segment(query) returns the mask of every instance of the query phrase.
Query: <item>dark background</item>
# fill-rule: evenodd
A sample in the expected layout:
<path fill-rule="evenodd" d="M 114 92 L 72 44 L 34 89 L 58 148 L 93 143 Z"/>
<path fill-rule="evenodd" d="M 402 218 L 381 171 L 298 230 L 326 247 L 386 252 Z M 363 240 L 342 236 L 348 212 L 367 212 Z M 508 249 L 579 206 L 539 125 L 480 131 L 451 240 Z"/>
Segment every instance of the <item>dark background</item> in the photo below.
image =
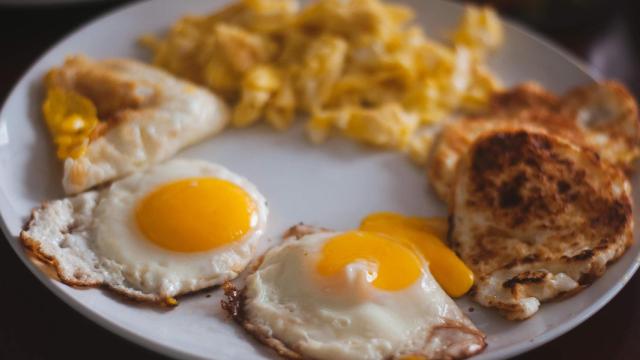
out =
<path fill-rule="evenodd" d="M 4 239 L 0 240 L 0 359 L 111 359 L 124 357 L 138 359 L 164 359 L 159 356 L 124 340 L 87 320 L 54 296 L 27 270 Z M 495 0 L 475 2 L 490 2 L 500 7 L 505 15 L 526 22 L 588 63 L 594 71 L 605 77 L 618 79 L 630 87 L 636 96 L 640 95 L 640 1 L 628 0 L 597 1 L 593 0 Z M 58 7 L 0 7 L 0 101 L 4 99 L 24 71 L 49 47 L 70 31 L 98 15 L 126 1 L 107 1 L 98 3 Z M 593 317 L 569 333 L 518 358 L 523 360 L 548 359 L 640 359 L 640 276 L 636 275 L 614 299 Z"/>

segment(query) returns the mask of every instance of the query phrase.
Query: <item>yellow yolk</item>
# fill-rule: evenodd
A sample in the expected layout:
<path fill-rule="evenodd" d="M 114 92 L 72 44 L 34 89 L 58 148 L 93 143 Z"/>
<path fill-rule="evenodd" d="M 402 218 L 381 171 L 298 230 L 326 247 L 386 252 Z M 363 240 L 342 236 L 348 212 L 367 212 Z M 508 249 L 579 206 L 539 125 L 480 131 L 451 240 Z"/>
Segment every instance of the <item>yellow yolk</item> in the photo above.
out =
<path fill-rule="evenodd" d="M 48 91 L 47 96 L 42 108 L 45 121 L 53 137 L 54 143 L 58 146 L 57 155 L 60 159 L 64 159 L 68 157 L 74 158 L 79 158 L 85 154 L 92 133 L 99 123 L 96 107 L 90 99 L 76 92 L 59 88 L 53 88 Z"/>
<path fill-rule="evenodd" d="M 241 239 L 252 228 L 252 219 L 256 206 L 251 197 L 240 187 L 228 181 L 215 178 L 189 178 L 164 185 L 156 189 L 141 200 L 135 211 L 135 217 L 138 227 L 148 240 L 165 249 L 181 252 L 197 252 L 209 250 Z"/>
<path fill-rule="evenodd" d="M 377 288 L 389 291 L 396 291 L 407 287 L 417 281 L 421 274 L 422 266 L 420 260 L 412 250 L 386 235 L 362 231 L 351 231 L 336 236 L 328 240 L 323 246 L 320 259 L 317 264 L 317 270 L 320 275 L 331 276 L 341 272 L 347 265 L 359 261 L 374 263 L 377 272 L 367 274 L 373 278 L 372 285 Z"/>
<path fill-rule="evenodd" d="M 429 264 L 429 269 L 436 280 L 451 297 L 458 297 L 464 295 L 474 283 L 473 273 L 456 254 L 443 243 L 442 239 L 446 236 L 447 228 L 446 219 L 432 218 L 407 217 L 398 214 L 382 212 L 369 215 L 361 222 L 360 229 L 364 231 L 375 232 L 387 235 L 415 249 Z"/>

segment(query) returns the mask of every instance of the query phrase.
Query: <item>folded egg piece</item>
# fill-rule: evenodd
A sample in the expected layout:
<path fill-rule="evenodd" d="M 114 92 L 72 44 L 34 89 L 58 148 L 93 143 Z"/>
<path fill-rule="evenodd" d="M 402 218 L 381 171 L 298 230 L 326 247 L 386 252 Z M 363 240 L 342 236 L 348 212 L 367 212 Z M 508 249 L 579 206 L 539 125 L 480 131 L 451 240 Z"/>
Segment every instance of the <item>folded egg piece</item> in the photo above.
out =
<path fill-rule="evenodd" d="M 46 202 L 33 211 L 31 218 L 20 235 L 22 242 L 35 256 L 54 266 L 62 283 L 78 286 L 104 286 L 135 300 L 175 304 L 175 296 L 220 284 L 237 276 L 253 258 L 266 226 L 268 213 L 267 202 L 254 185 L 244 178 L 219 165 L 200 160 L 176 159 L 115 182 L 103 190 L 86 192 L 72 197 Z"/>
<path fill-rule="evenodd" d="M 247 277 L 245 287 L 239 291 L 229 282 L 224 285 L 227 298 L 221 305 L 249 333 L 284 357 L 297 359 L 455 359 L 468 357 L 483 350 L 486 345 L 483 335 L 438 284 L 430 273 L 427 264 L 412 250 L 382 233 L 363 231 L 334 232 L 297 225 L 288 232 L 283 244 L 268 251 Z"/>
<path fill-rule="evenodd" d="M 220 98 L 203 88 L 178 78 L 161 69 L 130 59 L 107 59 L 97 60 L 81 55 L 69 56 L 61 66 L 52 68 L 47 74 L 44 81 L 47 93 L 43 106 L 43 115 L 57 149 L 57 156 L 64 162 L 63 187 L 67 194 L 75 194 L 167 160 L 183 148 L 201 141 L 221 131 L 228 122 L 229 118 L 227 106 Z"/>

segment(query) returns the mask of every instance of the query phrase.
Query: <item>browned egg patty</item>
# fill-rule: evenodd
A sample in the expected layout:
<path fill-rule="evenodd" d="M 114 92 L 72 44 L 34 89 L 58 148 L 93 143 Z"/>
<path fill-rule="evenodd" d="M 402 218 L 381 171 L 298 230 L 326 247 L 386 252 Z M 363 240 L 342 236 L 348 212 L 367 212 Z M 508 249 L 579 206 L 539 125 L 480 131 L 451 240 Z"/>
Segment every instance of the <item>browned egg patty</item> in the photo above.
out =
<path fill-rule="evenodd" d="M 608 264 L 622 255 L 633 241 L 633 230 L 631 187 L 624 173 L 618 168 L 604 161 L 594 152 L 543 132 L 515 129 L 487 133 L 481 136 L 461 159 L 452 196 L 451 213 L 450 244 L 476 276 L 475 289 L 471 298 L 485 306 L 498 308 L 508 319 L 526 319 L 538 311 L 540 302 L 575 293 L 604 273 Z"/>
<path fill-rule="evenodd" d="M 430 183 L 440 198 L 449 203 L 458 161 L 468 150 L 472 143 L 485 132 L 507 127 L 523 127 L 544 129 L 555 135 L 561 136 L 576 144 L 594 149 L 601 158 L 627 171 L 632 169 L 633 163 L 640 153 L 640 126 L 636 101 L 623 85 L 613 81 L 609 81 L 575 88 L 563 96 L 559 97 L 534 84 L 525 84 L 497 94 L 492 99 L 490 109 L 487 113 L 476 117 L 466 118 L 446 124 L 436 142 L 427 171 Z"/>

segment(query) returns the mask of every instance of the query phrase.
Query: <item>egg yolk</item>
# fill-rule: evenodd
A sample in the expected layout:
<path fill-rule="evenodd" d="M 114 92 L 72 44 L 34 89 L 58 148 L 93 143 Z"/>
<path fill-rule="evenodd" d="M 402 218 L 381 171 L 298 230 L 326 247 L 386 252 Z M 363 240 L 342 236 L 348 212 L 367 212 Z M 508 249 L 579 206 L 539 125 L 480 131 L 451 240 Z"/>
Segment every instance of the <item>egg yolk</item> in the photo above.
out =
<path fill-rule="evenodd" d="M 331 276 L 343 271 L 346 266 L 357 261 L 363 261 L 375 264 L 375 272 L 369 273 L 367 277 L 372 279 L 372 285 L 382 290 L 395 291 L 408 287 L 420 278 L 422 266 L 420 260 L 411 249 L 383 234 L 361 231 L 349 231 L 329 239 L 323 246 L 320 258 L 317 264 L 317 270 L 320 275 Z"/>
<path fill-rule="evenodd" d="M 148 240 L 165 249 L 180 252 L 201 252 L 225 245 L 241 239 L 254 226 L 256 206 L 252 198 L 240 187 L 228 181 L 216 178 L 206 178 L 189 178 L 173 182 L 159 187 L 142 199 L 135 210 L 135 217 L 138 227 Z"/>
<path fill-rule="evenodd" d="M 57 88 L 53 88 L 48 91 L 47 96 L 42 108 L 45 121 L 53 137 L 54 142 L 57 146 L 57 155 L 60 159 L 64 159 L 68 157 L 74 158 L 78 158 L 84 155 L 86 151 L 92 134 L 98 126 L 99 122 L 95 105 L 90 99 L 74 91 Z"/>
<path fill-rule="evenodd" d="M 473 273 L 456 254 L 443 243 L 442 239 L 446 236 L 447 228 L 446 218 L 431 218 L 409 217 L 393 213 L 382 212 L 371 214 L 364 219 L 359 228 L 365 231 L 381 233 L 389 236 L 414 249 L 429 263 L 429 269 L 436 280 L 451 297 L 458 297 L 464 295 L 474 283 Z"/>

